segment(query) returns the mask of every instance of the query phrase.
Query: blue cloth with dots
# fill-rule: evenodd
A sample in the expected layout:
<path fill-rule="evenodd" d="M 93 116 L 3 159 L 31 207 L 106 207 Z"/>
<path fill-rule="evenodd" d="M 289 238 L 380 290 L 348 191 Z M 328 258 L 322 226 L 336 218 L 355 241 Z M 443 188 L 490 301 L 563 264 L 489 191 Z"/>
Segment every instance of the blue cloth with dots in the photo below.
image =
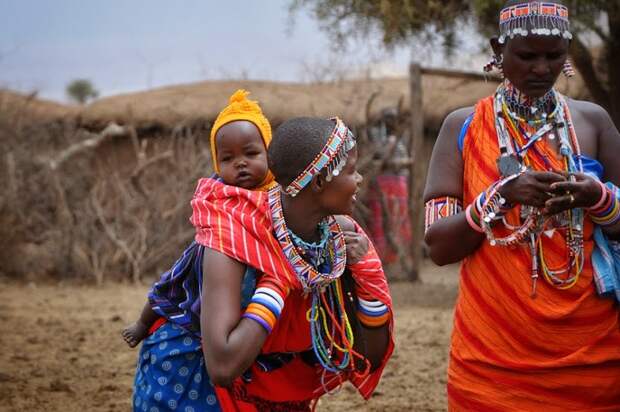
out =
<path fill-rule="evenodd" d="M 143 342 L 138 361 L 134 383 L 133 404 L 133 412 L 217 412 L 221 411 L 213 385 L 208 377 L 200 340 L 192 333 L 173 323 L 167 322 Z"/>

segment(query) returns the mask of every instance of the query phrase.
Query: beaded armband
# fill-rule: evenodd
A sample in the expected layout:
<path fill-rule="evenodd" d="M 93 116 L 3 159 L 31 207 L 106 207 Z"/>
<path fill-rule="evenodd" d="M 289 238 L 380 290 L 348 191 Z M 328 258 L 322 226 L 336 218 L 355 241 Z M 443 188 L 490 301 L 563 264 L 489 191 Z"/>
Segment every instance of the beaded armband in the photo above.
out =
<path fill-rule="evenodd" d="M 462 203 L 460 199 L 454 197 L 447 196 L 428 200 L 425 205 L 425 233 L 433 223 L 441 219 L 460 213 L 462 210 Z"/>
<path fill-rule="evenodd" d="M 284 299 L 282 291 L 278 286 L 270 282 L 261 282 L 257 288 L 247 308 L 242 317 L 254 320 L 258 323 L 269 333 L 272 331 L 281 313 L 284 306 Z"/>
<path fill-rule="evenodd" d="M 600 200 L 593 207 L 588 210 L 591 220 L 596 224 L 602 226 L 612 226 L 620 221 L 620 190 L 610 182 L 605 183 L 599 182 L 601 186 L 602 192 Z"/>

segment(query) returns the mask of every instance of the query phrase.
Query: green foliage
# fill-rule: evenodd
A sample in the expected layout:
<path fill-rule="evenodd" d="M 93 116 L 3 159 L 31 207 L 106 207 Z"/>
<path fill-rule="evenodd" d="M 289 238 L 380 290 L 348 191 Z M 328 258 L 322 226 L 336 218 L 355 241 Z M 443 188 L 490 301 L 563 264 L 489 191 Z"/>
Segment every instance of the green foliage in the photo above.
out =
<path fill-rule="evenodd" d="M 438 35 L 443 39 L 444 51 L 450 54 L 456 50 L 459 41 L 458 30 L 465 25 L 474 25 L 480 33 L 488 37 L 497 34 L 499 13 L 506 0 L 297 0 L 291 0 L 290 7 L 291 13 L 305 8 L 315 17 L 337 45 L 345 45 L 349 36 L 367 35 L 373 30 L 378 30 L 383 36 L 383 42 L 389 47 L 414 41 L 424 41 Z M 608 109 L 614 120 L 620 127 L 620 56 L 617 52 L 620 48 L 620 0 L 564 0 L 569 8 L 573 37 L 571 52 L 573 62 L 583 77 L 593 99 Z M 601 45 L 598 62 L 593 55 L 586 38 L 599 40 Z"/>
<path fill-rule="evenodd" d="M 292 0 L 290 7 L 291 12 L 306 8 L 321 24 L 323 29 L 329 33 L 333 39 L 340 43 L 350 35 L 366 34 L 372 29 L 379 29 L 383 36 L 384 43 L 389 46 L 410 41 L 412 37 L 434 32 L 444 36 L 446 47 L 451 47 L 456 44 L 448 39 L 455 35 L 456 23 L 473 22 L 483 34 L 490 35 L 496 32 L 499 12 L 506 0 L 350 0 Z M 580 29 L 596 30 L 602 13 L 615 6 L 616 1 L 602 0 L 568 1 L 571 12 L 571 21 Z"/>
<path fill-rule="evenodd" d="M 76 79 L 67 85 L 66 91 L 68 96 L 75 101 L 80 104 L 84 104 L 90 99 L 96 98 L 99 94 L 90 81 L 86 79 Z"/>
<path fill-rule="evenodd" d="M 458 0 L 317 0 L 293 0 L 290 7 L 293 12 L 304 8 L 309 10 L 321 24 L 323 29 L 330 34 L 337 44 L 342 44 L 347 37 L 351 35 L 367 34 L 374 29 L 378 29 L 383 35 L 384 43 L 389 46 L 408 41 L 413 36 L 435 33 L 441 35 L 448 46 L 453 45 L 455 22 L 471 16 L 471 2 Z"/>

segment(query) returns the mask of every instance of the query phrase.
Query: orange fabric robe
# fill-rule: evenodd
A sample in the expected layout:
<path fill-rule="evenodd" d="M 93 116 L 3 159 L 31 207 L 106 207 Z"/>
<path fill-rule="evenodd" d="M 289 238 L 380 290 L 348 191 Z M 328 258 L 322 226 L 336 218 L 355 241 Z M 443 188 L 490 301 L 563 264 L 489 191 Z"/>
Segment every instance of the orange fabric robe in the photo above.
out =
<path fill-rule="evenodd" d="M 459 295 L 455 310 L 447 388 L 450 411 L 620 411 L 620 344 L 619 311 L 613 300 L 598 297 L 593 283 L 590 257 L 593 249 L 592 224 L 586 216 L 584 232 L 585 260 L 583 271 L 575 286 L 567 290 L 558 290 L 547 283 L 541 276 L 538 281 L 536 299 L 531 297 L 531 258 L 528 246 L 493 247 L 485 240 L 477 251 L 465 259 L 461 267 Z M 464 172 L 463 204 L 469 204 L 493 182 L 499 179 L 496 163 L 499 152 L 494 123 L 493 96 L 478 102 L 463 148 Z M 557 233 L 551 238 L 544 237 L 545 258 L 551 268 L 561 267 L 567 258 L 564 239 Z M 544 141 L 535 144 L 539 153 L 547 157 L 548 163 L 530 150 L 529 155 L 535 170 L 562 169 L 562 162 Z M 517 209 L 507 218 L 515 220 Z"/>

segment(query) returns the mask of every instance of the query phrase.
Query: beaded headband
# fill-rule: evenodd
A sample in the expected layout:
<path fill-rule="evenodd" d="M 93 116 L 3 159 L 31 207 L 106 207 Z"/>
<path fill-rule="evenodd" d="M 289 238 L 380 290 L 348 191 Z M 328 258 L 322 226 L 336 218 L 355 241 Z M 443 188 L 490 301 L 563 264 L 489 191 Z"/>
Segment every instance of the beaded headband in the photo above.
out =
<path fill-rule="evenodd" d="M 561 36 L 566 39 L 572 39 L 572 35 L 570 32 L 570 25 L 568 17 L 568 8 L 562 5 L 548 2 L 528 2 L 504 8 L 500 13 L 500 21 L 499 25 L 500 33 L 499 42 L 503 44 L 508 37 L 513 38 L 518 35 L 525 36 L 529 34 L 549 36 Z"/>
<path fill-rule="evenodd" d="M 348 153 L 355 145 L 355 137 L 342 120 L 336 117 L 331 119 L 336 122 L 335 126 L 323 149 L 319 152 L 315 158 L 283 191 L 294 198 L 312 179 L 316 175 L 325 167 L 327 174 L 326 180 L 330 182 L 333 176 L 338 176 L 340 172 L 346 163 L 348 157 Z"/>

